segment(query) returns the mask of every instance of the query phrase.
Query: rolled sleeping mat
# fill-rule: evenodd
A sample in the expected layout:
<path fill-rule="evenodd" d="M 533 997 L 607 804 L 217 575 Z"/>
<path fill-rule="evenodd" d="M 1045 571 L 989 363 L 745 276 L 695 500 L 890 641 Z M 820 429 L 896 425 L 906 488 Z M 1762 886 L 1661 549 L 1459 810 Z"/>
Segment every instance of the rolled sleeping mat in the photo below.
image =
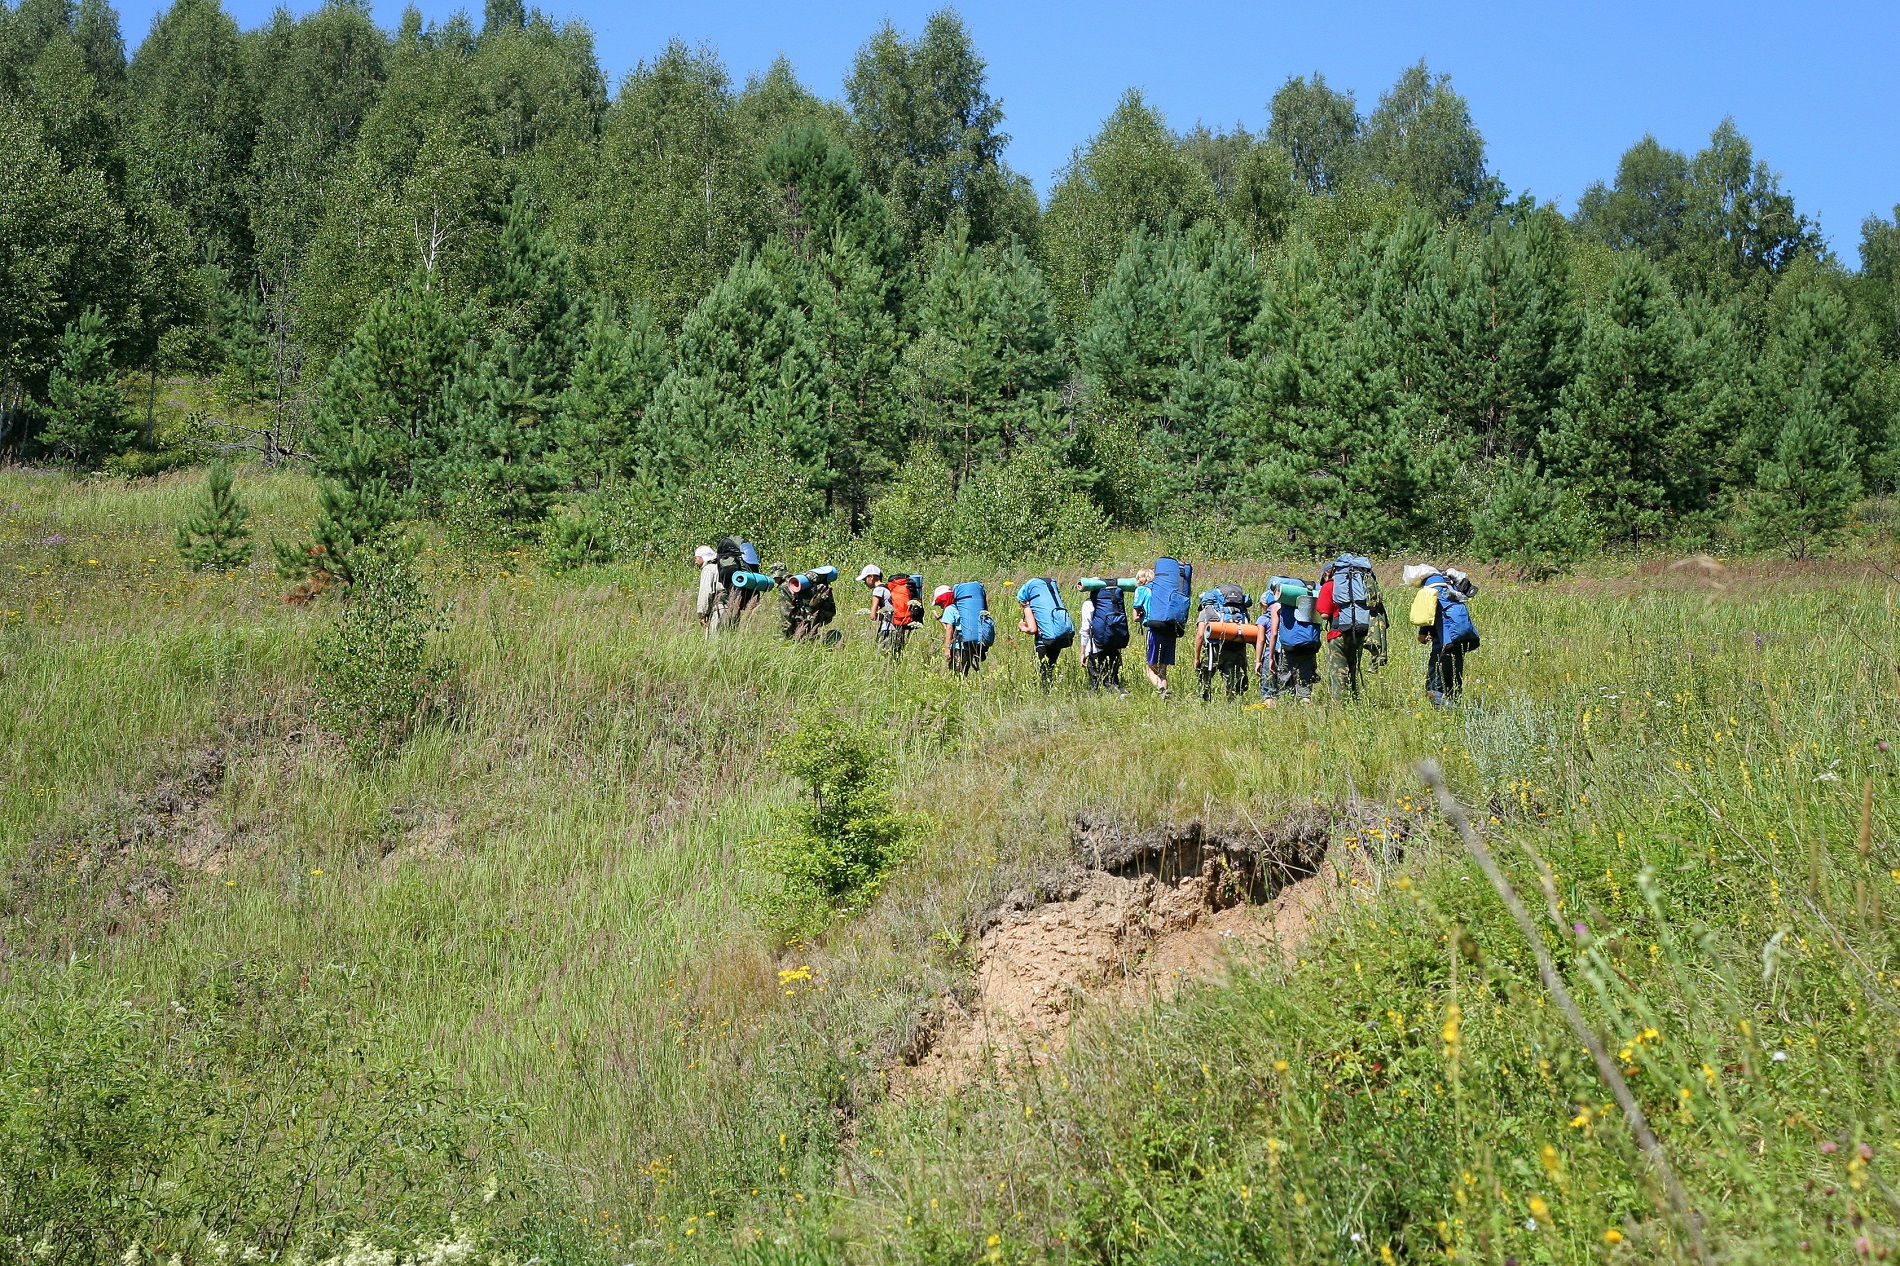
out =
<path fill-rule="evenodd" d="M 1264 636 L 1266 631 L 1258 625 L 1221 621 L 1214 621 L 1207 625 L 1208 639 L 1223 641 L 1240 641 L 1258 644 Z"/>
<path fill-rule="evenodd" d="M 812 583 L 834 583 L 838 580 L 839 572 L 835 566 L 826 565 L 812 569 L 807 575 Z"/>
<path fill-rule="evenodd" d="M 1309 592 L 1304 582 L 1296 578 L 1284 577 L 1274 577 L 1269 583 L 1269 593 L 1273 588 L 1278 587 L 1281 602 L 1294 602 L 1301 598 L 1308 596 Z"/>
<path fill-rule="evenodd" d="M 773 577 L 767 574 L 749 571 L 739 571 L 734 574 L 732 582 L 735 588 L 751 591 L 766 591 L 775 588 L 777 583 Z"/>
<path fill-rule="evenodd" d="M 1109 580 L 1097 577 L 1083 577 L 1078 583 L 1080 589 L 1091 594 L 1096 593 L 1108 587 L 1113 582 Z"/>
<path fill-rule="evenodd" d="M 1095 593 L 1109 587 L 1115 587 L 1125 592 L 1132 592 L 1139 587 L 1139 582 L 1132 577 L 1114 578 L 1084 577 L 1079 582 L 1079 587 L 1088 593 Z"/>

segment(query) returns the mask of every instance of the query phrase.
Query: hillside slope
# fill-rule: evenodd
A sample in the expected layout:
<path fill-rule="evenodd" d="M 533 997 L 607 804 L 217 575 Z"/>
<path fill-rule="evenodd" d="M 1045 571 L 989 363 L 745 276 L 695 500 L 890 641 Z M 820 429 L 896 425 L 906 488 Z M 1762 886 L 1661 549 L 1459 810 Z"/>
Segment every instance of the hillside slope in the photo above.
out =
<path fill-rule="evenodd" d="M 1418 648 L 1402 643 L 1359 705 L 1272 709 L 1037 689 L 1028 653 L 1010 634 L 979 678 L 952 681 L 921 646 L 892 664 L 854 623 L 838 649 L 781 644 L 770 617 L 710 642 L 690 619 L 690 570 L 596 569 L 561 577 L 432 539 L 419 560 L 451 671 L 431 718 L 390 758 L 359 765 L 318 721 L 310 641 L 335 604 L 290 605 L 262 563 L 224 578 L 181 574 L 169 543 L 196 479 L 90 484 L 13 471 L 0 476 L 0 980 L 0 1233 L 56 1262 L 149 1253 L 209 1260 L 220 1243 L 322 1257 L 356 1234 L 389 1248 L 444 1234 L 518 1260 L 1031 1261 L 1690 1260 L 1697 1235 L 1720 1260 L 1849 1260 L 1897 1245 L 1895 1036 L 1893 796 L 1897 640 L 1891 581 L 1864 566 L 1647 566 L 1546 588 L 1488 587 L 1464 708 L 1425 708 Z M 875 901 L 789 947 L 772 927 L 756 846 L 800 789 L 773 764 L 772 740 L 825 715 L 867 727 L 890 752 L 897 805 L 925 825 Z M 1583 1049 L 1547 1000 L 1524 940 L 1426 800 L 1412 765 L 1438 759 L 1541 923 L 1540 933 L 1628 1076 L 1698 1214 L 1678 1219 Z M 1036 1004 L 987 1053 L 963 1018 L 983 1016 L 1003 943 L 1046 926 Z M 310 517 L 310 486 L 280 474 L 241 480 L 266 538 Z M 1196 949 L 1170 971 L 1162 939 L 1196 927 L 1235 945 Z M 1104 861 L 1102 838 L 1195 840 Z M 918 1074 L 958 1043 L 976 1049 L 950 1077 Z M 1132 539 L 1102 566 L 1133 569 L 1155 546 Z M 1067 976 L 1050 946 L 1096 938 Z M 1264 562 L 1206 568 L 1256 586 Z M 1298 937 L 1274 915 L 1298 884 Z"/>

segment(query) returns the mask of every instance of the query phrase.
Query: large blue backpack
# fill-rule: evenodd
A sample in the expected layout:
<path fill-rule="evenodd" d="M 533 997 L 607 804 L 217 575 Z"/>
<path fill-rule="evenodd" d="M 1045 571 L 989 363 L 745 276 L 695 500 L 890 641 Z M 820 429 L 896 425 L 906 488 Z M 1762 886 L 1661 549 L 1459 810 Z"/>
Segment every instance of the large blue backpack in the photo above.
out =
<path fill-rule="evenodd" d="M 1468 604 L 1462 594 L 1446 582 L 1437 585 L 1441 628 L 1442 645 L 1448 649 L 1461 651 L 1476 650 L 1480 644 L 1479 635 L 1469 613 Z"/>
<path fill-rule="evenodd" d="M 1372 596 L 1377 583 L 1370 560 L 1363 556 L 1346 553 L 1334 561 L 1332 574 L 1333 600 L 1336 613 L 1331 619 L 1334 631 L 1364 634 L 1370 629 Z"/>
<path fill-rule="evenodd" d="M 1090 625 L 1090 638 L 1098 652 L 1115 651 L 1126 647 L 1130 640 L 1130 630 L 1122 592 L 1118 586 L 1111 585 L 1097 591 L 1092 595 L 1093 607 Z"/>
<path fill-rule="evenodd" d="M 987 648 L 993 645 L 995 637 L 995 625 L 988 611 L 986 590 L 981 582 L 961 582 L 953 587 L 952 595 L 956 616 L 953 632 L 954 640 L 961 644 L 981 646 Z"/>
<path fill-rule="evenodd" d="M 754 544 L 748 541 L 741 540 L 739 544 L 740 554 L 746 569 L 755 572 L 761 570 L 761 557 L 757 548 Z"/>
<path fill-rule="evenodd" d="M 1312 587 L 1299 578 L 1275 576 L 1269 581 L 1269 602 L 1276 594 L 1279 613 L 1277 638 L 1280 648 L 1288 650 L 1305 649 L 1319 644 L 1321 629 L 1312 615 Z M 1300 619 L 1300 608 L 1303 603 L 1307 607 L 1308 619 Z"/>
<path fill-rule="evenodd" d="M 1178 637 L 1185 634 L 1189 622 L 1192 585 L 1192 567 L 1172 558 L 1162 557 L 1156 561 L 1145 622 L 1147 628 L 1163 636 Z"/>
<path fill-rule="evenodd" d="M 1028 605 L 1035 618 L 1038 647 L 1065 647 L 1072 643 L 1075 631 L 1073 620 L 1063 604 L 1054 581 L 1048 578 L 1034 578 L 1025 584 L 1018 597 Z"/>

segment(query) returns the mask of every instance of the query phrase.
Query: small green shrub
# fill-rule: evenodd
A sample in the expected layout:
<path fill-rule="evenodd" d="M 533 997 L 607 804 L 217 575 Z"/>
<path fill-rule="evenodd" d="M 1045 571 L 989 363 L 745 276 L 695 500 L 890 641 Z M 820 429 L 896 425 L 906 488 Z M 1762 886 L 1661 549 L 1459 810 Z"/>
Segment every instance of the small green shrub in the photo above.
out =
<path fill-rule="evenodd" d="M 400 746 L 439 695 L 447 670 L 430 651 L 429 638 L 439 622 L 415 578 L 410 552 L 397 543 L 357 550 L 354 580 L 335 619 L 317 634 L 315 646 L 320 721 L 342 737 L 353 758 L 365 763 Z"/>
<path fill-rule="evenodd" d="M 918 559 L 941 557 L 950 552 L 954 509 L 952 476 L 934 445 L 921 443 L 914 446 L 910 457 L 895 479 L 871 506 L 870 541 L 881 551 L 895 557 Z"/>
<path fill-rule="evenodd" d="M 754 542 L 769 559 L 824 535 L 826 512 L 823 500 L 789 457 L 771 448 L 738 449 L 686 472 L 679 481 L 665 487 L 643 482 L 627 483 L 601 495 L 597 508 L 586 512 L 600 519 L 598 530 L 616 558 L 675 558 L 689 554 L 693 547 L 729 534 Z"/>
<path fill-rule="evenodd" d="M 1078 561 L 1099 555 L 1106 540 L 1108 524 L 1091 497 L 1074 490 L 1071 475 L 1038 450 L 1024 450 L 1004 460 L 979 467 L 965 478 L 957 494 L 951 521 L 951 541 L 955 554 L 1008 567 L 1024 560 L 1040 565 Z"/>
<path fill-rule="evenodd" d="M 249 511 L 233 490 L 232 473 L 228 464 L 221 462 L 213 465 L 208 474 L 204 495 L 195 513 L 182 522 L 177 531 L 176 546 L 185 565 L 192 570 L 227 570 L 248 565 L 252 551 L 251 536 L 247 523 Z"/>
<path fill-rule="evenodd" d="M 895 811 L 889 787 L 892 770 L 891 752 L 868 725 L 832 716 L 800 727 L 776 745 L 772 754 L 779 769 L 805 783 L 808 794 L 781 815 L 777 831 L 759 845 L 760 862 L 779 882 L 764 897 L 765 908 L 777 929 L 791 937 L 814 935 L 835 917 L 867 903 L 902 855 L 915 827 L 911 818 Z"/>

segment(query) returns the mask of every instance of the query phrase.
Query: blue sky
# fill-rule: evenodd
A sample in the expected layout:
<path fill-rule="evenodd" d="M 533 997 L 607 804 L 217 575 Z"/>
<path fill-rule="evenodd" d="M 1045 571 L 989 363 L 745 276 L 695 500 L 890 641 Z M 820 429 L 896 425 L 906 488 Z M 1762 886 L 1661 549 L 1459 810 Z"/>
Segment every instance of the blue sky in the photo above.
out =
<path fill-rule="evenodd" d="M 1291 74 L 1321 70 L 1336 87 L 1354 89 L 1366 111 L 1403 68 L 1423 57 L 1468 97 L 1492 167 L 1510 186 L 1570 208 L 1590 181 L 1611 176 L 1619 153 L 1649 131 L 1667 145 L 1693 150 L 1730 114 L 1851 267 L 1856 261 L 1860 221 L 1871 212 L 1890 216 L 1900 197 L 1900 4 L 1862 0 L 1797 4 L 1736 0 L 1719 3 L 1302 3 L 1033 3 L 972 0 L 959 6 L 990 66 L 990 90 L 1002 99 L 1012 140 L 1006 159 L 1043 189 L 1129 86 L 1140 86 L 1178 129 L 1195 124 L 1264 126 L 1268 96 Z M 784 52 L 809 87 L 835 97 L 857 46 L 887 18 L 914 35 L 937 4 L 842 1 L 819 6 L 740 0 L 616 4 L 601 0 L 541 0 L 552 16 L 581 18 L 594 30 L 602 64 L 613 81 L 675 37 L 714 45 L 739 83 Z M 129 45 L 143 36 L 158 5 L 134 0 L 122 10 Z M 247 28 L 265 19 L 273 0 L 225 0 Z M 460 6 L 451 0 L 423 0 L 424 14 L 441 18 Z M 376 0 L 377 20 L 393 25 L 402 5 Z"/>

